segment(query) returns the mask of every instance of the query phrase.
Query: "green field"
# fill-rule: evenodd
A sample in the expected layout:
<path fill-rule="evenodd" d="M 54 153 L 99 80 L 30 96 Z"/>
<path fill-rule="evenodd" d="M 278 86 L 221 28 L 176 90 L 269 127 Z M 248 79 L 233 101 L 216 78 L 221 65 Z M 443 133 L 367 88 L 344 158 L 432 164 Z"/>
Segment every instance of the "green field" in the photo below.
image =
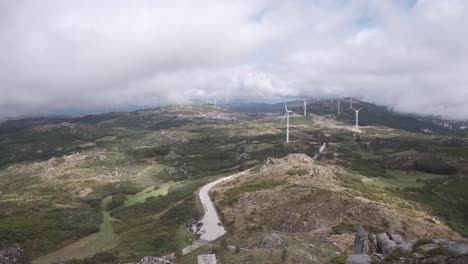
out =
<path fill-rule="evenodd" d="M 124 206 L 128 206 L 132 205 L 136 203 L 144 203 L 147 198 L 152 197 L 163 196 L 167 195 L 169 188 L 174 187 L 180 184 L 181 183 L 175 182 L 170 181 L 162 184 L 159 186 L 150 186 L 146 188 L 134 195 L 127 196 L 127 198 L 125 201 Z"/>
<path fill-rule="evenodd" d="M 433 174 L 421 172 L 411 171 L 391 170 L 387 170 L 386 173 L 388 176 L 388 178 L 380 177 L 371 182 L 381 187 L 391 187 L 395 188 L 396 187 L 400 188 L 411 187 L 422 187 L 425 185 L 424 181 L 443 177 L 437 174 Z"/>

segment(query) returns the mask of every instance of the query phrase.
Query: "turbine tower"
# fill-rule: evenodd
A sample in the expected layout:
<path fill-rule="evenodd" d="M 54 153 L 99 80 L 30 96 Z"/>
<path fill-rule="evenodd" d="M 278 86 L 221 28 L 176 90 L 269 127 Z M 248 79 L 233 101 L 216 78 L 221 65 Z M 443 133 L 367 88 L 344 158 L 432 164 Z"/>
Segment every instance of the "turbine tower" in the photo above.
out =
<path fill-rule="evenodd" d="M 283 123 L 286 118 L 286 143 L 289 143 L 289 114 L 291 113 L 295 113 L 292 111 L 288 110 L 287 106 L 285 105 L 287 104 L 284 104 L 285 108 L 285 116 L 284 116 L 282 121 L 281 124 Z"/>
<path fill-rule="evenodd" d="M 307 115 L 306 107 L 307 105 L 307 101 L 305 100 L 303 100 L 304 104 L 303 108 L 304 106 L 304 117 L 308 116 Z"/>
<path fill-rule="evenodd" d="M 337 114 L 340 115 L 341 113 L 340 109 L 341 103 L 341 102 L 338 98 L 337 103 Z"/>
<path fill-rule="evenodd" d="M 359 112 L 362 108 L 355 110 L 357 109 L 352 108 L 355 112 L 355 118 L 356 122 L 355 127 L 355 131 L 359 131 L 358 126 L 358 122 Z"/>

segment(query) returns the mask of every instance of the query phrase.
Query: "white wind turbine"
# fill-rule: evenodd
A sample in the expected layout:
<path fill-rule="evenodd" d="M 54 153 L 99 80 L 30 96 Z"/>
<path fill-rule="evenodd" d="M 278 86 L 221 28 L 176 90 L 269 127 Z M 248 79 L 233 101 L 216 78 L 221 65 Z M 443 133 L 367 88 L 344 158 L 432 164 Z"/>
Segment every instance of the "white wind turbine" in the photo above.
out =
<path fill-rule="evenodd" d="M 281 125 L 284 121 L 285 118 L 287 120 L 286 127 L 286 143 L 289 143 L 289 114 L 291 113 L 295 113 L 292 111 L 288 110 L 287 106 L 285 105 L 287 104 L 284 104 L 285 108 L 285 115 L 282 120 Z"/>
<path fill-rule="evenodd" d="M 358 126 L 358 125 L 359 112 L 362 108 L 355 110 L 357 109 L 352 108 L 355 112 L 355 118 L 356 122 L 355 127 L 355 131 L 359 131 Z"/>
<path fill-rule="evenodd" d="M 303 100 L 304 104 L 303 106 L 304 108 L 304 117 L 308 116 L 307 115 L 306 106 L 307 108 L 307 101 L 305 100 Z"/>
<path fill-rule="evenodd" d="M 350 97 L 350 109 L 353 109 L 353 99 L 354 98 Z"/>

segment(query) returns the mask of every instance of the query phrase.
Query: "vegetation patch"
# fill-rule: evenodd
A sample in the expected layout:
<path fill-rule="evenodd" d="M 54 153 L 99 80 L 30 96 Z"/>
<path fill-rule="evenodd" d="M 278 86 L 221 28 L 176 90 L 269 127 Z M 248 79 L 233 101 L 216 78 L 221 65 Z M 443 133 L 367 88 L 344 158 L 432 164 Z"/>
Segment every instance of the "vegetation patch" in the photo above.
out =
<path fill-rule="evenodd" d="M 23 245 L 30 256 L 31 257 L 36 257 L 41 254 L 52 251 L 73 241 L 90 234 L 98 231 L 103 218 L 100 212 L 94 209 L 88 208 L 66 208 L 64 209 L 54 208 L 40 211 L 29 211 L 13 215 L 7 218 L 0 218 L 0 242 L 2 247 L 16 243 Z"/>
<path fill-rule="evenodd" d="M 332 232 L 335 234 L 342 234 L 353 233 L 355 232 L 355 228 L 353 224 L 345 223 L 341 223 L 332 227 Z"/>

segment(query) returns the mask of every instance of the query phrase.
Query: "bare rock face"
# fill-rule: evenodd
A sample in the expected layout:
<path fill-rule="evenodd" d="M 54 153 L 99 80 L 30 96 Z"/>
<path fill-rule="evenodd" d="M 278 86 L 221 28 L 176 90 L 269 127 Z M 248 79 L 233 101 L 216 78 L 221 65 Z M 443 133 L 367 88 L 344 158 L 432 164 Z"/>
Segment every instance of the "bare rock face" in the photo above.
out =
<path fill-rule="evenodd" d="M 372 264 L 371 257 L 365 254 L 354 254 L 356 255 L 351 255 L 347 258 L 345 263 L 348 264 Z"/>
<path fill-rule="evenodd" d="M 281 247 L 284 243 L 283 239 L 278 235 L 274 233 L 273 233 L 263 237 L 259 242 L 258 245 L 258 247 L 263 248 L 276 248 Z"/>
<path fill-rule="evenodd" d="M 0 249 L 0 264 L 27 264 L 31 263 L 28 260 L 26 255 L 23 250 L 17 243 L 12 246 L 4 249 Z"/>
<path fill-rule="evenodd" d="M 365 229 L 361 226 L 359 226 L 356 231 L 356 234 L 354 242 L 353 250 L 354 254 L 369 254 L 369 244 L 368 235 Z"/>

